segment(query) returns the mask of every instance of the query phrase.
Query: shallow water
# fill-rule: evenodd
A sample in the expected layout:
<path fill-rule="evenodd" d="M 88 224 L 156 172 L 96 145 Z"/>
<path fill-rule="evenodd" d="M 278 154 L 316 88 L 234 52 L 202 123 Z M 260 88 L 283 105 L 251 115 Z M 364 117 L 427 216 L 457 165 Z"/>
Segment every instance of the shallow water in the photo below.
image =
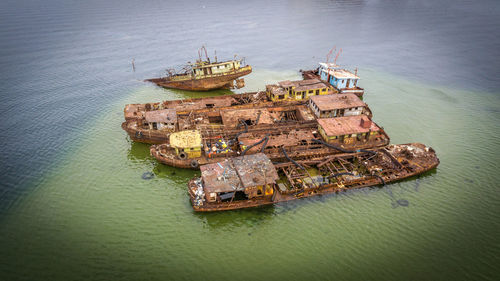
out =
<path fill-rule="evenodd" d="M 4 1 L 0 5 L 0 58 L 1 154 L 0 219 L 0 280 L 127 280 L 204 279 L 310 280 L 493 279 L 498 273 L 500 246 L 498 242 L 500 200 L 497 169 L 500 113 L 499 48 L 499 8 L 496 2 L 429 2 L 325 1 L 306 3 L 299 1 L 268 3 L 199 2 L 170 4 L 155 1 L 131 2 Z M 333 45 L 344 48 L 338 62 L 358 67 L 367 101 L 374 114 L 374 121 L 385 128 L 393 143 L 422 142 L 435 148 L 442 163 L 434 172 L 381 188 L 370 188 L 290 202 L 264 208 L 209 214 L 194 214 L 187 196 L 186 183 L 196 172 L 172 168 L 156 163 L 149 155 L 147 145 L 131 142 L 121 127 L 124 104 L 230 93 L 226 91 L 199 93 L 159 89 L 140 80 L 158 75 L 163 68 L 196 58 L 196 48 L 205 43 L 222 58 L 242 54 L 255 69 L 246 79 L 247 86 L 238 92 L 262 89 L 266 83 L 299 78 L 298 69 L 313 67 Z M 141 179 L 144 172 L 154 172 L 152 180 Z M 136 72 L 132 72 L 131 59 L 135 58 Z"/>

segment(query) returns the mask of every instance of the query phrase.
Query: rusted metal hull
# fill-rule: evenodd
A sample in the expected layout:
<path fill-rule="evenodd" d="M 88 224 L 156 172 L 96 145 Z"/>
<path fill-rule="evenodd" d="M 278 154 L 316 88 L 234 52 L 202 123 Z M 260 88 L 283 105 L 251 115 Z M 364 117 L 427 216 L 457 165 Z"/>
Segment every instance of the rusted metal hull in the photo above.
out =
<path fill-rule="evenodd" d="M 232 88 L 234 81 L 240 77 L 250 74 L 253 70 L 251 69 L 246 70 L 238 71 L 219 76 L 196 79 L 177 81 L 166 78 L 156 78 L 144 80 L 146 81 L 154 83 L 160 87 L 177 89 L 195 91 L 206 91 L 223 88 Z"/>
<path fill-rule="evenodd" d="M 302 74 L 303 79 L 319 79 L 321 80 L 319 75 L 318 74 L 318 69 L 314 69 L 316 70 L 302 70 L 300 71 Z"/>
<path fill-rule="evenodd" d="M 160 145 L 154 145 L 150 147 L 150 155 L 154 157 L 159 162 L 166 165 L 181 168 L 199 170 L 199 167 L 207 164 L 216 163 L 228 158 L 238 156 L 239 154 L 235 152 L 221 154 L 219 155 L 210 157 L 204 156 L 194 158 L 182 159 L 176 156 L 175 152 L 171 149 L 167 149 L 165 154 L 161 149 L 169 146 L 165 144 Z M 301 146 L 287 148 L 287 156 L 295 160 L 323 157 L 342 153 L 342 152 L 332 148 L 325 147 L 320 144 L 313 145 L 309 144 Z M 272 161 L 288 161 L 281 149 L 275 148 L 262 150 Z M 383 141 L 375 143 L 374 142 L 356 146 L 355 149 L 368 149 L 386 146 L 390 143 L 388 138 Z M 259 152 L 261 150 L 250 150 L 246 153 L 251 154 Z M 345 147 L 348 149 L 352 149 L 355 147 Z"/>
<path fill-rule="evenodd" d="M 168 155 L 162 154 L 157 148 L 152 146 L 150 149 L 150 153 L 156 160 L 165 165 L 181 168 L 199 170 L 199 167 L 203 165 L 219 162 L 231 157 L 238 156 L 238 154 L 234 153 L 224 155 L 212 158 L 204 157 L 189 159 L 179 159 L 172 154 Z M 327 148 L 321 148 L 313 151 L 309 150 L 294 150 L 287 152 L 289 157 L 295 160 L 305 159 L 313 157 L 323 157 L 339 153 L 339 151 Z M 276 149 L 273 151 L 263 151 L 273 161 L 287 161 L 287 160 L 283 153 Z"/>
<path fill-rule="evenodd" d="M 417 142 L 412 144 L 396 145 L 392 145 L 385 148 L 381 148 L 377 150 L 379 159 L 367 158 L 362 158 L 363 153 L 348 154 L 338 155 L 332 158 L 325 157 L 315 158 L 297 162 L 307 167 L 315 167 L 328 173 L 333 177 L 337 179 L 335 182 L 306 187 L 290 192 L 281 192 L 274 186 L 274 196 L 267 196 L 256 199 L 242 200 L 226 202 L 217 202 L 211 203 L 205 202 L 201 205 L 196 205 L 195 192 L 198 187 L 196 184 L 196 177 L 188 182 L 188 190 L 193 209 L 198 212 L 207 212 L 231 210 L 263 206 L 292 200 L 348 190 L 358 188 L 370 186 L 375 186 L 398 181 L 422 174 L 436 168 L 440 162 L 433 149 Z M 388 169 L 381 174 L 365 174 L 355 178 L 348 178 L 338 175 L 329 165 L 337 159 L 344 161 L 348 161 L 357 157 L 360 159 L 368 159 L 363 166 L 372 168 L 379 165 Z M 288 168 L 295 166 L 291 163 L 280 163 L 275 165 L 275 167 L 284 171 Z M 421 151 L 419 156 L 409 154 L 407 147 L 416 148 Z"/>
<path fill-rule="evenodd" d="M 170 100 L 159 102 L 139 104 L 127 104 L 124 109 L 124 116 L 126 121 L 143 119 L 146 112 L 164 109 L 174 109 L 178 111 L 188 111 L 206 109 L 211 110 L 224 107 L 244 105 L 257 106 L 259 103 L 267 101 L 266 92 L 246 92 L 248 93 L 226 95 L 210 97 L 194 98 L 188 99 Z"/>
<path fill-rule="evenodd" d="M 169 137 L 171 132 L 165 131 L 142 129 L 137 125 L 139 121 L 129 121 L 127 122 L 123 122 L 121 126 L 123 130 L 125 130 L 129 136 L 132 141 L 137 142 L 152 144 L 164 144 L 169 142 Z"/>
<path fill-rule="evenodd" d="M 177 113 L 179 119 L 187 118 L 187 119 L 194 115 L 199 116 L 203 116 L 204 119 L 208 119 L 208 116 L 218 116 L 221 110 L 231 109 L 232 110 L 257 108 L 262 109 L 283 106 L 294 106 L 303 104 L 305 101 L 283 101 L 279 102 L 263 101 L 264 102 L 248 103 L 244 103 L 226 107 L 210 108 L 203 108 L 192 110 L 186 110 L 186 108 L 179 106 Z M 126 131 L 129 136 L 133 141 L 152 144 L 164 144 L 169 142 L 169 138 L 171 131 L 150 129 L 141 125 L 144 118 L 130 118 L 121 124 L 121 128 Z M 190 123 L 186 122 L 184 126 L 181 130 L 192 129 L 196 129 L 201 126 L 194 123 Z M 222 133 L 232 132 L 230 129 L 222 127 L 218 130 Z M 262 130 L 267 127 L 261 126 Z M 268 126 L 270 130 L 273 127 Z M 175 104 L 171 106 L 175 108 Z M 158 106 L 156 103 L 154 106 Z M 178 129 L 173 131 L 179 131 Z"/>

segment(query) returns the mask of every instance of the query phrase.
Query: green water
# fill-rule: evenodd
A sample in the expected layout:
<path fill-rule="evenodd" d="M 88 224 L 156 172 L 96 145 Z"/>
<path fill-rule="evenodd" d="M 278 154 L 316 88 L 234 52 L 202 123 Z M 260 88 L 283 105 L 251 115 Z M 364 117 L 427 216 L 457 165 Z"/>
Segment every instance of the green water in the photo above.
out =
<path fill-rule="evenodd" d="M 16 201 L 3 219 L 0 231 L 0 269 L 4 280 L 20 279 L 29 280 L 261 280 L 408 280 L 473 279 L 492 278 L 498 274 L 499 250 L 499 175 L 497 168 L 499 142 L 500 100 L 496 94 L 469 92 L 448 88 L 414 83 L 370 69 L 360 69 L 366 94 L 365 99 L 374 113 L 374 121 L 385 128 L 393 143 L 422 142 L 436 149 L 441 162 L 436 171 L 417 178 L 379 188 L 369 188 L 332 195 L 300 200 L 263 208 L 208 214 L 193 213 L 186 189 L 187 180 L 200 172 L 171 168 L 157 163 L 150 157 L 147 145 L 131 142 L 121 127 L 124 104 L 178 98 L 185 92 L 164 90 L 145 84 L 136 91 L 125 93 L 123 99 L 111 106 L 95 119 L 78 141 L 76 150 L 66 152 L 56 167 L 27 195 Z M 245 91 L 264 89 L 264 84 L 280 80 L 300 78 L 294 70 L 283 72 L 256 70 L 247 80 Z M 394 208 L 391 202 L 398 199 L 407 199 L 410 206 Z M 151 170 L 156 176 L 150 180 L 143 180 L 140 175 Z M 192 93 L 184 96 L 203 96 L 207 94 Z"/>

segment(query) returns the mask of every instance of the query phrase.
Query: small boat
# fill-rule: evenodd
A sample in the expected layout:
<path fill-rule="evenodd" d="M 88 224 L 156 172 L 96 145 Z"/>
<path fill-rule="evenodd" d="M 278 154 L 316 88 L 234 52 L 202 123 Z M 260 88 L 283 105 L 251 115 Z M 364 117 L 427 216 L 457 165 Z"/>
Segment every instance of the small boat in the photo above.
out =
<path fill-rule="evenodd" d="M 202 177 L 195 177 L 188 182 L 188 189 L 190 198 L 194 211 L 201 212 L 222 211 L 262 206 L 302 198 L 343 191 L 349 189 L 371 186 L 383 185 L 421 174 L 436 168 L 440 162 L 434 150 L 420 143 L 390 145 L 375 150 L 333 155 L 295 161 L 290 161 L 279 163 L 274 163 L 263 153 L 242 156 L 226 159 L 220 162 L 205 165 L 200 167 Z"/>
<path fill-rule="evenodd" d="M 199 59 L 194 63 L 189 63 L 183 67 L 180 72 L 170 69 L 167 70 L 167 75 L 163 77 L 148 79 L 146 81 L 154 83 L 159 86 L 166 88 L 170 88 L 194 91 L 206 91 L 224 88 L 228 89 L 244 87 L 244 79 L 240 77 L 250 74 L 252 70 L 251 66 L 244 63 L 244 59 L 236 60 L 218 61 L 216 56 L 215 61 L 211 61 L 207 54 L 204 45 L 199 51 Z M 201 54 L 202 49 L 205 51 L 205 58 L 203 61 Z"/>

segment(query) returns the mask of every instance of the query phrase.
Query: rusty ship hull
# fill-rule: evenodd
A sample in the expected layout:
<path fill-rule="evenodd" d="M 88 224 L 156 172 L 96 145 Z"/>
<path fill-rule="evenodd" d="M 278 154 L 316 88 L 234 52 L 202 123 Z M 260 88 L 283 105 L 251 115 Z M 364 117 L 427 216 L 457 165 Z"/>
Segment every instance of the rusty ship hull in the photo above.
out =
<path fill-rule="evenodd" d="M 201 115 L 190 115 L 189 120 L 194 119 L 200 122 L 204 120 L 221 121 L 217 123 L 197 124 L 196 128 L 170 133 L 169 142 L 151 146 L 150 154 L 163 164 L 181 168 L 197 168 L 201 165 L 217 162 L 221 159 L 241 155 L 263 152 L 270 157 L 273 161 L 285 158 L 287 153 L 294 159 L 311 157 L 382 146 L 389 144 L 390 139 L 383 129 L 369 118 L 370 111 L 355 107 L 365 103 L 358 103 L 350 105 L 357 108 L 359 115 L 330 118 L 317 118 L 318 113 L 313 111 L 313 104 L 251 109 L 230 109 L 219 112 L 211 116 Z M 144 134 L 135 138 L 151 137 Z"/>
<path fill-rule="evenodd" d="M 259 126 L 264 129 L 267 125 L 271 130 L 273 125 L 278 127 L 304 123 L 320 118 L 327 118 L 332 116 L 365 115 L 371 118 L 372 113 L 368 105 L 352 94 L 341 95 L 337 94 L 314 96 L 309 99 L 293 100 L 281 100 L 275 101 L 269 100 L 264 92 L 209 98 L 193 99 L 183 101 L 168 101 L 160 103 L 136 104 L 127 105 L 124 109 L 126 120 L 121 126 L 133 141 L 154 144 L 169 143 L 169 138 L 172 133 L 191 129 L 210 131 L 214 134 L 234 131 L 239 132 L 235 128 L 241 121 L 245 121 L 249 127 Z M 158 127 L 151 122 L 166 122 L 170 122 L 170 126 Z M 329 114 L 319 109 L 328 109 Z M 334 115 L 331 110 L 337 111 Z"/>
<path fill-rule="evenodd" d="M 267 157 L 273 161 L 288 161 L 288 159 L 298 160 L 311 158 L 322 157 L 342 153 L 346 151 L 352 152 L 386 146 L 390 143 L 390 138 L 382 129 L 379 139 L 364 142 L 348 144 L 331 145 L 322 141 L 317 133 L 317 122 L 308 122 L 291 125 L 283 125 L 279 128 L 266 126 L 268 128 L 255 128 L 246 134 L 253 134 L 253 139 L 259 141 L 253 141 L 254 146 L 247 150 L 237 146 L 230 152 L 225 153 L 209 154 L 203 153 L 200 157 L 190 158 L 180 158 L 168 144 L 152 145 L 150 148 L 150 155 L 163 164 L 179 168 L 192 169 L 198 170 L 203 165 L 220 162 L 225 159 L 245 154 L 264 153 Z M 238 132 L 228 133 L 224 133 L 225 139 L 230 139 L 236 136 Z M 311 136 L 308 138 L 299 138 L 295 136 Z"/>
<path fill-rule="evenodd" d="M 202 78 L 196 78 L 184 80 L 174 80 L 167 78 L 158 78 L 146 79 L 145 81 L 153 83 L 161 87 L 166 88 L 194 91 L 208 91 L 218 89 L 228 89 L 233 88 L 235 80 L 252 72 L 252 68 L 247 68 L 240 71 L 234 71 L 230 73 L 222 75 L 210 77 Z"/>
<path fill-rule="evenodd" d="M 303 105 L 305 101 L 287 101 L 275 102 L 267 101 L 245 102 L 236 102 L 232 103 L 227 106 L 213 107 L 200 106 L 193 109 L 184 107 L 187 102 L 183 105 L 179 104 L 172 104 L 169 108 L 176 110 L 177 120 L 183 120 L 181 127 L 177 126 L 170 130 L 155 130 L 143 125 L 145 118 L 130 118 L 122 123 L 121 127 L 129 136 L 132 141 L 153 144 L 168 144 L 170 135 L 172 133 L 180 130 L 197 129 L 201 128 L 205 131 L 209 130 L 212 134 L 231 133 L 235 134 L 240 131 L 233 128 L 224 126 L 220 124 L 209 123 L 211 118 L 217 119 L 221 118 L 221 111 L 233 110 L 258 109 L 264 110 L 272 108 L 276 109 L 294 107 Z M 266 126 L 262 126 L 256 130 L 266 129 Z M 272 129 L 272 126 L 267 126 L 267 129 Z M 193 122 L 196 118 L 197 122 Z M 370 114 L 372 113 L 367 109 Z"/>
<path fill-rule="evenodd" d="M 374 155 L 365 152 L 335 155 L 336 156 L 314 158 L 293 163 L 289 162 L 273 164 L 283 181 L 287 183 L 286 188 L 281 184 L 276 184 L 272 187 L 274 192 L 270 195 L 246 200 L 234 200 L 234 195 L 230 200 L 215 202 L 208 202 L 200 198 L 199 193 L 201 182 L 200 178 L 192 178 L 188 184 L 188 191 L 194 211 L 199 212 L 208 212 L 232 210 L 257 207 L 325 194 L 341 192 L 346 190 L 370 186 L 378 186 L 399 181 L 425 173 L 436 168 L 440 162 L 434 150 L 420 143 L 412 143 L 400 145 L 392 145 L 375 150 L 378 154 Z M 321 176 L 312 177 L 307 170 L 316 169 Z"/>
<path fill-rule="evenodd" d="M 320 79 L 320 77 L 318 73 L 318 69 L 313 69 L 315 70 L 300 70 L 300 71 L 302 75 L 303 79 Z"/>
<path fill-rule="evenodd" d="M 224 95 L 209 97 L 195 98 L 172 100 L 140 104 L 127 104 L 124 108 L 124 117 L 126 121 L 143 119 L 146 112 L 166 109 L 170 109 L 180 111 L 187 111 L 207 109 L 208 110 L 219 108 L 249 104 L 258 104 L 262 102 L 268 101 L 265 92 L 246 92 L 248 93 Z"/>
<path fill-rule="evenodd" d="M 143 119 L 146 113 L 159 110 L 170 109 L 180 111 L 186 111 L 206 109 L 211 109 L 249 104 L 257 106 L 263 102 L 272 103 L 276 105 L 284 105 L 306 103 L 313 95 L 326 95 L 338 92 L 334 88 L 316 79 L 311 80 L 283 81 L 278 83 L 278 85 L 266 85 L 266 91 L 250 92 L 239 94 L 224 95 L 212 97 L 194 98 L 139 104 L 126 104 L 124 110 L 125 121 Z M 273 90 L 280 90 L 282 94 L 287 91 L 287 95 L 280 95 L 280 97 L 273 96 Z M 296 93 L 289 87 L 302 89 L 300 93 Z M 316 89 L 316 85 L 322 85 L 324 89 Z M 287 89 L 283 89 L 281 84 L 286 85 Z"/>
<path fill-rule="evenodd" d="M 151 144 L 159 144 L 168 143 L 171 132 L 167 131 L 152 130 L 146 129 L 141 128 L 139 122 L 135 121 L 126 121 L 128 122 L 123 122 L 121 126 L 124 131 L 126 131 L 129 137 L 132 141 L 137 142 Z"/>

